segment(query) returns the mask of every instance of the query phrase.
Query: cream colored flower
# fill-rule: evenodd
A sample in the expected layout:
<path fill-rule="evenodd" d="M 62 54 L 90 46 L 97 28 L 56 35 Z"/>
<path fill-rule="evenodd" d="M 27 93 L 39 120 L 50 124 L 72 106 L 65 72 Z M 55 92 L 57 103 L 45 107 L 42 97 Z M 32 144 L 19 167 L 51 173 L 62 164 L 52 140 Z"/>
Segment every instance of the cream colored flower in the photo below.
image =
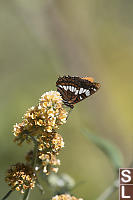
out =
<path fill-rule="evenodd" d="M 24 190 L 29 189 L 27 188 L 33 189 L 35 187 L 36 177 L 36 176 L 32 168 L 31 167 L 31 166 L 23 164 L 24 163 L 17 163 L 16 165 L 12 165 L 8 171 L 7 176 L 5 178 L 6 182 L 8 182 L 8 185 L 12 187 L 10 188 L 13 190 L 21 191 L 19 192 L 24 193 Z"/>
<path fill-rule="evenodd" d="M 37 139 L 39 146 L 38 148 L 40 151 L 45 150 L 43 151 L 47 150 L 49 152 L 53 152 L 57 154 L 58 154 L 58 153 L 64 146 L 64 144 L 63 139 L 61 135 L 55 132 L 53 133 L 44 132 L 41 136 L 37 138 Z"/>
<path fill-rule="evenodd" d="M 73 196 L 71 196 L 68 194 L 64 194 L 60 195 L 57 195 L 51 199 L 54 200 L 82 200 L 84 199 L 80 198 L 79 199 Z"/>
<path fill-rule="evenodd" d="M 61 125 L 65 123 L 66 123 L 67 118 L 68 114 L 66 110 L 64 109 L 61 96 L 60 96 L 59 92 L 53 91 L 49 91 L 51 92 L 47 92 L 42 95 L 38 105 L 36 106 L 32 106 L 24 115 L 22 123 L 16 124 L 13 131 L 15 137 L 15 141 L 17 141 L 19 145 L 20 144 L 26 139 L 28 142 L 29 140 L 29 136 L 34 136 L 43 135 L 44 132 L 52 133 L 56 131 L 59 127 Z"/>

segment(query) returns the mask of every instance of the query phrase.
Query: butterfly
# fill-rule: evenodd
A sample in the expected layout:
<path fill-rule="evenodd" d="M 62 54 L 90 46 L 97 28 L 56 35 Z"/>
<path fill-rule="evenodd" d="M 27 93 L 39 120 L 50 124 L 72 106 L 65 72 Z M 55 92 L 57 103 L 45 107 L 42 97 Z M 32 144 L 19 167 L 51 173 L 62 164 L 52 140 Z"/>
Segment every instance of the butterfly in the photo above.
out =
<path fill-rule="evenodd" d="M 56 83 L 57 90 L 60 94 L 62 96 L 63 102 L 65 105 L 71 107 L 69 108 L 74 108 L 74 104 L 75 104 L 85 99 L 95 93 L 100 87 L 100 83 L 94 82 L 94 79 L 90 77 L 83 77 L 69 76 L 69 75 L 67 76 L 59 77 Z"/>

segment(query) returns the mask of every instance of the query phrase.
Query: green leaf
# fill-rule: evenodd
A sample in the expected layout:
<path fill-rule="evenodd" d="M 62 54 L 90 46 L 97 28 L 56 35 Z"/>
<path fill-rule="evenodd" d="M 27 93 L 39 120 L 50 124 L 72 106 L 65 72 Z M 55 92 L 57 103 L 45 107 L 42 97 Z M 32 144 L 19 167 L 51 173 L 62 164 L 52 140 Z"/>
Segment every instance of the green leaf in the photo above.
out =
<path fill-rule="evenodd" d="M 82 133 L 97 146 L 104 154 L 108 157 L 116 171 L 118 173 L 119 168 L 123 167 L 124 163 L 123 160 L 123 156 L 121 152 L 117 146 L 109 141 L 98 136 L 91 133 L 86 129 L 83 131 L 82 129 Z"/>

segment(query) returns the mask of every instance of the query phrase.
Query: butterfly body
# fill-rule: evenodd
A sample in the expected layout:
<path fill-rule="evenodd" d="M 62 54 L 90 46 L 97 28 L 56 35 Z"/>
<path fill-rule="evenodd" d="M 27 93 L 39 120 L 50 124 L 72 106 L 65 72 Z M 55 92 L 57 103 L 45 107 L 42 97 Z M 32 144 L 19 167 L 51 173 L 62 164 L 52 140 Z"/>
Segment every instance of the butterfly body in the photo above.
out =
<path fill-rule="evenodd" d="M 82 77 L 82 78 L 74 76 L 62 76 L 64 77 L 59 77 L 56 83 L 57 89 L 57 91 L 61 94 L 64 104 L 70 107 L 71 108 L 73 108 L 75 104 L 81 101 L 95 93 L 100 87 L 100 84 L 95 82 L 94 82 L 93 78 L 89 77 Z"/>

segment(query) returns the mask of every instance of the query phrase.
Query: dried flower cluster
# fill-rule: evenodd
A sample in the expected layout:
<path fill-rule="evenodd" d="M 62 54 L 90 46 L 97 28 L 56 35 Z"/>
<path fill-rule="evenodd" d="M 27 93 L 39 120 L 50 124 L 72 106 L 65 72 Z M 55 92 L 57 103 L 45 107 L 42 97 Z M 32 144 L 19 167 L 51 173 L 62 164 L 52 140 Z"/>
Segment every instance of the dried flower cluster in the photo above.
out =
<path fill-rule="evenodd" d="M 57 131 L 60 125 L 65 124 L 67 119 L 68 113 L 64 108 L 62 99 L 59 93 L 54 91 L 50 91 L 43 94 L 40 99 L 38 105 L 32 107 L 24 114 L 22 122 L 18 124 L 14 125 L 14 131 L 13 131 L 15 138 L 15 142 L 21 144 L 25 141 L 29 142 L 33 141 L 34 145 L 34 150 L 31 150 L 26 156 L 26 163 L 28 164 L 18 163 L 10 167 L 5 178 L 6 181 L 13 191 L 14 190 L 19 191 L 23 193 L 27 190 L 23 198 L 26 199 L 29 191 L 27 189 L 31 189 L 35 187 L 36 181 L 38 186 L 38 182 L 36 174 L 39 170 L 43 171 L 47 176 L 52 172 L 57 172 L 60 164 L 60 160 L 56 158 L 60 151 L 64 146 L 63 138 Z M 69 189 L 73 187 L 74 183 L 73 181 L 70 181 L 70 178 L 65 176 L 65 177 L 58 178 L 58 182 L 63 183 L 56 185 L 57 179 L 56 177 L 54 184 L 54 187 L 63 189 L 68 191 Z M 82 200 L 68 194 L 63 194 L 61 195 L 57 195 L 51 199 L 53 200 Z M 52 187 L 53 180 L 51 185 Z"/>
<path fill-rule="evenodd" d="M 36 171 L 40 171 L 41 170 L 47 175 L 51 174 L 50 173 L 50 172 L 54 172 L 57 173 L 59 165 L 60 165 L 60 160 L 56 158 L 56 154 L 55 156 L 54 154 L 50 152 L 44 153 L 38 151 L 36 163 L 35 168 Z M 32 163 L 33 157 L 33 151 L 31 151 L 26 155 L 26 159 L 27 163 Z"/>
<path fill-rule="evenodd" d="M 17 163 L 16 165 L 12 165 L 9 170 L 8 169 L 7 176 L 5 178 L 6 182 L 8 182 L 8 185 L 11 186 L 12 190 L 22 191 L 20 192 L 23 193 L 25 192 L 23 191 L 29 188 L 31 189 L 35 187 L 36 176 L 31 166 L 25 165 L 22 163 Z"/>
<path fill-rule="evenodd" d="M 42 136 L 40 136 L 37 138 L 38 144 L 38 150 L 37 155 L 38 153 L 38 158 L 36 162 L 36 168 L 35 168 L 37 171 L 41 169 L 42 169 L 44 173 L 46 173 L 47 176 L 50 172 L 56 172 L 58 171 L 58 167 L 60 164 L 60 160 L 56 158 L 56 157 L 61 149 L 62 147 L 63 149 L 64 145 L 63 139 L 60 134 L 56 133 L 50 133 L 44 132 Z M 26 159 L 28 162 L 32 162 L 33 156 L 33 151 L 31 151 L 27 154 Z"/>
<path fill-rule="evenodd" d="M 29 143 L 32 139 L 35 145 L 34 154 L 32 150 L 27 154 L 26 158 L 27 162 L 27 165 L 19 163 L 15 165 L 11 166 L 7 173 L 6 180 L 13 190 L 21 191 L 22 194 L 26 189 L 31 188 L 31 189 L 35 186 L 36 176 L 35 172 L 42 169 L 44 173 L 48 175 L 51 171 L 56 173 L 60 164 L 60 160 L 56 157 L 59 153 L 59 152 L 64 146 L 63 138 L 56 131 L 59 127 L 61 125 L 66 122 L 68 112 L 67 114 L 66 110 L 63 107 L 62 99 L 59 93 L 54 91 L 50 91 L 43 94 L 40 100 L 38 105 L 29 109 L 24 116 L 22 122 L 14 126 L 14 131 L 15 140 L 18 144 L 22 144 L 25 140 Z M 36 158 L 34 158 L 35 156 L 36 154 Z"/>
<path fill-rule="evenodd" d="M 68 115 L 67 111 L 63 108 L 62 99 L 58 92 L 51 91 L 43 94 L 40 100 L 38 105 L 29 109 L 24 116 L 22 122 L 14 126 L 14 131 L 15 141 L 19 144 L 26 140 L 27 142 L 34 141 L 36 149 L 36 151 L 30 151 L 26 157 L 27 165 L 22 163 L 18 163 L 15 165 L 11 166 L 7 173 L 6 180 L 13 190 L 21 191 L 22 194 L 27 188 L 31 189 L 35 186 L 36 180 L 36 176 L 35 172 L 41 170 L 48 176 L 51 172 L 58 172 L 58 167 L 60 164 L 60 160 L 56 158 L 60 151 L 64 146 L 63 137 L 55 131 L 59 128 L 59 126 L 66 122 L 67 116 Z M 68 194 L 63 194 L 61 195 L 57 195 L 51 199 L 53 200 L 82 200 Z M 34 154 L 36 154 L 36 158 L 34 158 Z"/>
<path fill-rule="evenodd" d="M 71 196 L 68 194 L 64 194 L 60 195 L 57 195 L 51 199 L 54 200 L 82 200 L 84 199 L 80 198 L 79 199 L 73 196 Z"/>
<path fill-rule="evenodd" d="M 24 116 L 23 119 L 22 123 L 21 123 L 14 125 L 14 131 L 15 141 L 19 143 L 17 144 L 21 144 L 25 139 L 28 141 L 30 141 L 29 136 L 43 135 L 46 131 L 46 133 L 51 133 L 56 131 L 59 127 L 61 125 L 65 123 L 66 123 L 67 116 L 68 114 L 64 108 L 63 107 L 62 99 L 59 93 L 55 91 L 51 91 L 43 94 L 40 100 L 38 105 L 34 107 L 34 106 L 29 109 Z"/>
<path fill-rule="evenodd" d="M 48 175 L 51 171 L 56 172 L 58 171 L 58 167 L 60 164 L 60 160 L 55 157 L 59 154 L 59 152 L 64 146 L 63 137 L 62 139 L 61 135 L 55 132 L 56 133 L 47 133 L 45 132 L 42 136 L 38 138 L 38 142 L 39 146 L 38 147 L 39 159 L 42 161 L 43 171 L 45 173 Z"/>
<path fill-rule="evenodd" d="M 64 148 L 64 144 L 63 139 L 60 134 L 56 133 L 57 132 L 50 133 L 44 132 L 37 140 L 39 144 L 38 149 L 41 151 L 46 150 L 44 151 L 48 151 L 46 152 L 50 151 L 54 153 L 58 154 L 58 153 L 63 146 Z"/>

